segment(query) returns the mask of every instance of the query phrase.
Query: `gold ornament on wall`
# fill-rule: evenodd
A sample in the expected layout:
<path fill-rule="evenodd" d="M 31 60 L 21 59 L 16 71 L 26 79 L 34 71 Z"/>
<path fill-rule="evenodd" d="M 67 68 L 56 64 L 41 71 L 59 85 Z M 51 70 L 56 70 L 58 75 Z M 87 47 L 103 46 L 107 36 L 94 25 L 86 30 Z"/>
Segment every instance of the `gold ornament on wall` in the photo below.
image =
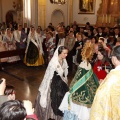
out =
<path fill-rule="evenodd" d="M 79 13 L 77 14 L 91 14 L 95 13 L 95 0 L 79 0 Z"/>
<path fill-rule="evenodd" d="M 49 1 L 53 4 L 64 5 L 66 2 L 66 0 L 51 0 Z"/>

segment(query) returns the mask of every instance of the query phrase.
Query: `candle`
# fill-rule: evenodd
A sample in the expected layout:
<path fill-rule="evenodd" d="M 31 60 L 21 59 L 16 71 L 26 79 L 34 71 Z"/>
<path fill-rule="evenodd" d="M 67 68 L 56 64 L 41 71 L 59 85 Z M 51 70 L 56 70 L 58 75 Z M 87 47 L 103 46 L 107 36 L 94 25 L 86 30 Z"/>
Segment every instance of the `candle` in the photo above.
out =
<path fill-rule="evenodd" d="M 109 15 L 109 24 L 111 21 L 111 15 Z"/>
<path fill-rule="evenodd" d="M 107 13 L 106 15 L 106 24 L 107 22 Z"/>
<path fill-rule="evenodd" d="M 103 13 L 102 19 L 102 23 L 104 23 L 104 15 Z"/>

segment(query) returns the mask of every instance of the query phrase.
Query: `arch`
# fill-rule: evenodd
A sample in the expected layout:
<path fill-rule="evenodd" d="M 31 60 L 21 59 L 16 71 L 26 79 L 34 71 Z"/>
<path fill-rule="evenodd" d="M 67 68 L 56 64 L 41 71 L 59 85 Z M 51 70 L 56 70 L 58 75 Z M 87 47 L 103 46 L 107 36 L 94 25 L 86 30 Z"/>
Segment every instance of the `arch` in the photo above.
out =
<path fill-rule="evenodd" d="M 56 26 L 61 22 L 65 22 L 65 17 L 63 11 L 59 9 L 55 9 L 52 13 L 51 17 L 51 21 L 54 26 Z"/>
<path fill-rule="evenodd" d="M 16 11 L 12 10 L 9 10 L 6 14 L 6 23 L 9 24 L 11 22 L 16 21 L 17 17 L 17 15 Z"/>

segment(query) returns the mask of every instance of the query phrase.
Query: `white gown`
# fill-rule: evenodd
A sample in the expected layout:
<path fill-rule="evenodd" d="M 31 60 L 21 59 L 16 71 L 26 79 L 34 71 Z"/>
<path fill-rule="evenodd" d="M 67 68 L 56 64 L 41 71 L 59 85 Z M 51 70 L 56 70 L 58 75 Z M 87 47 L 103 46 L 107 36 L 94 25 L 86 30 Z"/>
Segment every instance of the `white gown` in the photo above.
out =
<path fill-rule="evenodd" d="M 90 116 L 90 108 L 88 108 L 85 106 L 76 104 L 71 101 L 70 102 L 70 106 L 71 104 L 70 108 L 70 112 L 75 114 L 78 118 L 78 120 L 89 120 Z M 68 92 L 67 92 L 64 97 L 62 102 L 59 108 L 64 114 L 65 109 L 66 110 L 69 111 L 68 108 L 68 97 L 70 93 Z"/>

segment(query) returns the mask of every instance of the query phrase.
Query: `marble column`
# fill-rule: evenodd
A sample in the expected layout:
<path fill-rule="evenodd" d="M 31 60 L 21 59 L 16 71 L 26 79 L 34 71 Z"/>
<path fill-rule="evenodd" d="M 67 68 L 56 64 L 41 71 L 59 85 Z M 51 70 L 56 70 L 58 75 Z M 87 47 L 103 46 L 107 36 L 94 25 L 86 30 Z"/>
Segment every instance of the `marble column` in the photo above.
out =
<path fill-rule="evenodd" d="M 26 23 L 28 24 L 28 28 L 30 26 L 31 22 L 31 0 L 27 1 L 29 0 L 23 0 L 23 24 Z"/>
<path fill-rule="evenodd" d="M 36 29 L 38 26 L 38 0 L 31 0 L 31 25 L 33 25 Z"/>
<path fill-rule="evenodd" d="M 23 3 L 24 4 L 23 7 L 23 23 L 27 23 L 29 27 L 31 25 L 33 25 L 36 29 L 38 25 L 38 0 L 33 0 L 35 1 L 31 0 L 24 0 Z"/>

